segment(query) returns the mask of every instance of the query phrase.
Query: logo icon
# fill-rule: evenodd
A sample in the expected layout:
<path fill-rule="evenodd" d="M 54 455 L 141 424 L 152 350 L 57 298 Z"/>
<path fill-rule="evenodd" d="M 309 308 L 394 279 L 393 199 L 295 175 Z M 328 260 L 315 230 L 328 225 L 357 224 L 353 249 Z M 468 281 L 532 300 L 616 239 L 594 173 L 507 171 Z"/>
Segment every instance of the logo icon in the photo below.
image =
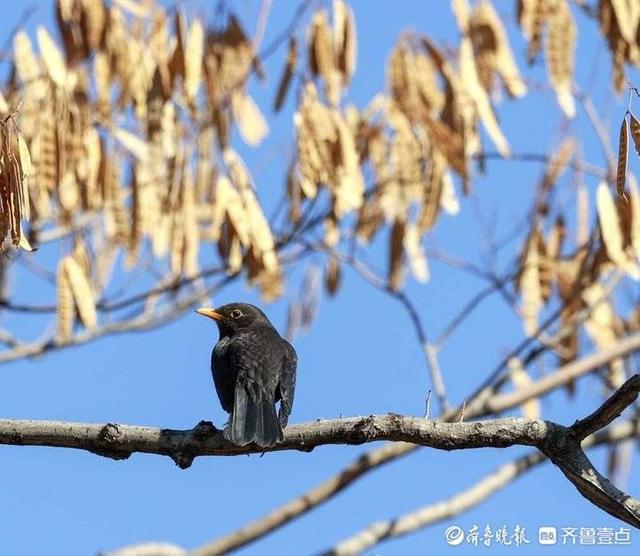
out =
<path fill-rule="evenodd" d="M 557 529 L 554 527 L 539 527 L 538 534 L 538 540 L 539 544 L 544 545 L 555 545 L 558 539 L 557 534 Z"/>
<path fill-rule="evenodd" d="M 447 543 L 451 546 L 457 546 L 461 544 L 464 540 L 464 531 L 458 526 L 449 526 L 445 531 L 444 536 Z"/>

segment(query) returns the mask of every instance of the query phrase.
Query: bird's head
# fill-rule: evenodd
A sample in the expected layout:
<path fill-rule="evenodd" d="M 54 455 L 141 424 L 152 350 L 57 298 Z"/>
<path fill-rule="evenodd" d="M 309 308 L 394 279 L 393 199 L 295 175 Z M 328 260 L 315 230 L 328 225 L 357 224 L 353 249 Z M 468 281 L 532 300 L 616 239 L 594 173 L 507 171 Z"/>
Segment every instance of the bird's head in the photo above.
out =
<path fill-rule="evenodd" d="M 221 336 L 231 336 L 244 329 L 261 324 L 271 326 L 270 322 L 264 313 L 257 307 L 253 305 L 244 303 L 230 303 L 214 309 L 208 308 L 202 308 L 195 310 L 199 314 L 215 320 Z"/>

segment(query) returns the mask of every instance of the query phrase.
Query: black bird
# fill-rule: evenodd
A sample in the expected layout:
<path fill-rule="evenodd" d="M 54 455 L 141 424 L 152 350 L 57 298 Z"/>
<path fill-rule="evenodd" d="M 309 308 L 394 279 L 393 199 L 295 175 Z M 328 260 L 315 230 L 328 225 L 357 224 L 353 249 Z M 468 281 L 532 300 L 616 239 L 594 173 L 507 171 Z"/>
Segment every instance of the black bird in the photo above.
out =
<path fill-rule="evenodd" d="M 215 309 L 201 308 L 195 312 L 216 321 L 220 335 L 211 355 L 211 366 L 215 387 L 223 409 L 231 415 L 224 429 L 224 436 L 236 445 L 243 446 L 253 442 L 262 447 L 271 447 L 283 438 L 283 429 L 286 425 L 292 408 L 296 376 L 297 356 L 293 347 L 281 337 L 266 316 L 258 307 L 243 303 L 231 303 Z M 277 417 L 275 405 L 279 400 L 280 405 Z"/>

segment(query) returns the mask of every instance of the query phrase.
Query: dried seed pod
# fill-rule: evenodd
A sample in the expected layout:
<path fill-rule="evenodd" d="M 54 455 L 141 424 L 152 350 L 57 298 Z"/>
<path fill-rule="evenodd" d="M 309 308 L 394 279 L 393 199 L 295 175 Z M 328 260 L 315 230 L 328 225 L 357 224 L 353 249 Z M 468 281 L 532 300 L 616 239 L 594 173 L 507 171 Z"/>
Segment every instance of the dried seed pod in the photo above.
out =
<path fill-rule="evenodd" d="M 566 0 L 559 0 L 550 18 L 546 54 L 550 81 L 555 91 L 558 103 L 568 118 L 573 118 L 576 112 L 575 103 L 572 91 L 574 66 L 574 55 L 577 34 L 575 22 L 570 9 Z"/>
<path fill-rule="evenodd" d="M 620 128 L 618 157 L 616 181 L 617 194 L 622 198 L 625 194 L 625 189 L 628 166 L 628 145 L 629 125 L 626 113 Z"/>
<path fill-rule="evenodd" d="M 340 263 L 336 257 L 330 256 L 325 266 L 325 289 L 330 296 L 335 296 L 338 291 L 341 281 L 342 275 Z"/>
<path fill-rule="evenodd" d="M 404 238 L 406 230 L 406 221 L 400 215 L 394 222 L 390 232 L 390 238 L 388 258 L 389 262 L 388 282 L 390 290 L 397 291 L 401 289 L 404 281 Z"/>

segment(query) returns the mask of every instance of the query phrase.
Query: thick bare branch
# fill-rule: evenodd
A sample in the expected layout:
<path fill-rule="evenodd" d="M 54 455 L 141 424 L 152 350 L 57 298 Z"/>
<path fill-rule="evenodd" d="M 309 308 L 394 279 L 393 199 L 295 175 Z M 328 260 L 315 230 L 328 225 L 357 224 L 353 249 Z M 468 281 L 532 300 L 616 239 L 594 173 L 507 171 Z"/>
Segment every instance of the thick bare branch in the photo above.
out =
<path fill-rule="evenodd" d="M 482 421 L 448 423 L 391 414 L 320 421 L 288 427 L 282 442 L 267 451 L 293 450 L 310 451 L 319 446 L 330 444 L 359 444 L 381 440 L 399 441 L 444 450 L 454 450 L 489 447 L 502 448 L 517 445 L 535 446 L 558 466 L 584 497 L 611 515 L 640 529 L 640 501 L 620 491 L 597 471 L 581 448 L 582 439 L 573 428 L 546 421 L 520 418 L 507 418 Z M 189 467 L 196 456 L 213 455 L 229 456 L 265 452 L 263 448 L 252 445 L 240 447 L 230 443 L 212 424 L 203 422 L 191 430 L 176 430 L 113 424 L 99 425 L 63 422 L 0 420 L 0 443 L 12 445 L 36 445 L 82 449 L 116 459 L 125 459 L 135 452 L 170 456 L 182 468 Z M 635 375 L 588 420 L 587 430 L 593 429 L 596 423 L 609 424 L 612 406 L 617 411 L 634 401 L 640 388 L 640 375 Z M 198 556 L 221 553 L 203 549 Z"/>
<path fill-rule="evenodd" d="M 90 424 L 66 422 L 19 420 L 0 420 L 0 444 L 61 447 L 81 449 L 120 459 L 137 452 L 170 456 L 182 467 L 188 467 L 195 456 L 229 456 L 288 450 L 310 451 L 319 446 L 333 444 L 348 444 L 355 445 L 382 440 L 402 441 L 443 450 L 452 450 L 489 447 L 506 447 L 516 445 L 542 446 L 550 433 L 549 424 L 544 421 L 519 418 L 510 418 L 473 422 L 446 423 L 391 414 L 328 420 L 288 426 L 283 441 L 271 448 L 267 449 L 252 445 L 240 447 L 228 442 L 214 426 L 204 422 L 192 430 L 177 430 L 114 424 Z"/>
<path fill-rule="evenodd" d="M 211 554 L 219 554 L 245 545 L 295 519 L 327 501 L 352 484 L 379 467 L 405 456 L 420 447 L 412 444 L 399 442 L 384 446 L 366 453 L 340 472 L 297 498 L 277 508 L 265 516 L 211 543 Z M 538 381 L 525 390 L 499 396 L 491 395 L 492 390 L 487 389 L 482 394 L 467 406 L 467 414 L 470 419 L 483 417 L 496 409 L 502 411 L 515 407 L 526 401 L 547 393 L 565 385 L 570 381 L 599 367 L 616 358 L 621 357 L 640 349 L 640 333 L 623 340 L 608 350 L 604 350 L 562 367 L 557 372 Z M 455 409 L 442 416 L 443 420 L 454 414 Z M 494 398 L 500 402 L 493 403 Z"/>
<path fill-rule="evenodd" d="M 325 552 L 323 556 L 354 556 L 386 540 L 402 536 L 458 515 L 476 506 L 503 489 L 524 474 L 548 460 L 541 452 L 533 452 L 504 464 L 469 487 L 444 500 L 433 503 L 388 520 L 375 522 L 348 538 L 338 543 L 331 549 Z M 599 445 L 619 442 L 637 436 L 639 422 L 627 421 L 607 430 L 591 436 L 584 441 L 583 446 L 591 448 Z"/>

